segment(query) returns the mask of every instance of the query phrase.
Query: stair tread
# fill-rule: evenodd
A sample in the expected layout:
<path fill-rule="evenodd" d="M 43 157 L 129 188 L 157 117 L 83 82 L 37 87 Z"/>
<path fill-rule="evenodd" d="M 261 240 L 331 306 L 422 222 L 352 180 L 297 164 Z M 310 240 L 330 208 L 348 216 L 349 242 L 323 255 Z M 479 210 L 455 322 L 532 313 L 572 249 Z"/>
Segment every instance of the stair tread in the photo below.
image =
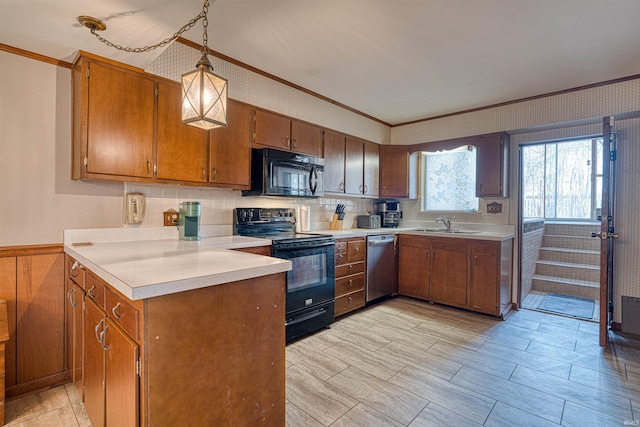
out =
<path fill-rule="evenodd" d="M 550 265 L 564 267 L 578 268 L 594 270 L 600 270 L 600 264 L 585 264 L 566 262 L 550 260 L 538 260 L 537 263 L 540 264 Z"/>
<path fill-rule="evenodd" d="M 572 285 L 594 287 L 600 287 L 600 283 L 598 282 L 580 280 L 564 278 L 559 277 L 555 276 L 547 276 L 535 274 L 533 277 L 533 280 L 538 279 L 538 280 L 551 281 L 555 282 L 568 284 Z"/>
<path fill-rule="evenodd" d="M 541 247 L 540 250 L 544 250 L 560 252 L 573 253 L 600 255 L 600 251 L 598 250 L 574 249 L 572 248 L 552 247 Z"/>

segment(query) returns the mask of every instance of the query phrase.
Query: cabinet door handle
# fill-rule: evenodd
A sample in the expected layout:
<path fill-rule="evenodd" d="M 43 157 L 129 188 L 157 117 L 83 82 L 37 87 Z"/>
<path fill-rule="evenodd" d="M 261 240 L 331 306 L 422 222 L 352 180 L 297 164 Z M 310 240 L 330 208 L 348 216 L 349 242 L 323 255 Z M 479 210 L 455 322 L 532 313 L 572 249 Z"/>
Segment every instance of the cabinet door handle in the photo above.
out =
<path fill-rule="evenodd" d="M 206 178 L 206 170 L 204 166 L 202 167 L 201 168 L 201 172 L 202 180 L 205 180 Z"/>
<path fill-rule="evenodd" d="M 212 168 L 213 174 L 213 179 L 217 179 L 217 169 L 214 165 Z"/>
<path fill-rule="evenodd" d="M 475 266 L 479 265 L 478 264 L 478 256 L 475 256 Z"/>
<path fill-rule="evenodd" d="M 95 335 L 97 340 L 101 343 L 101 340 L 99 336 L 98 332 L 104 322 L 104 319 L 101 319 L 95 327 Z"/>
<path fill-rule="evenodd" d="M 480 193 L 484 192 L 483 191 L 483 184 L 480 184 Z"/>
<path fill-rule="evenodd" d="M 150 160 L 147 160 L 147 174 L 148 176 L 151 172 L 151 169 Z"/>
<path fill-rule="evenodd" d="M 122 318 L 120 317 L 122 316 L 121 314 L 117 314 L 116 312 L 120 307 L 121 303 L 119 301 L 112 309 L 112 313 L 116 319 Z"/>
<path fill-rule="evenodd" d="M 429 260 L 430 250 L 429 252 L 427 249 L 426 254 L 426 259 L 428 263 Z"/>
<path fill-rule="evenodd" d="M 365 184 L 363 188 L 364 188 L 363 194 L 366 194 L 368 191 L 368 186 L 366 185 Z"/>
<path fill-rule="evenodd" d="M 104 328 L 101 332 L 99 341 L 104 351 L 105 350 L 109 350 L 109 348 L 104 342 L 105 335 L 108 328 L 109 327 L 105 324 Z"/>
<path fill-rule="evenodd" d="M 364 193 L 364 187 L 363 185 L 359 185 L 359 191 L 360 193 Z"/>
<path fill-rule="evenodd" d="M 297 147 L 297 139 L 295 138 L 293 138 L 293 148 L 296 149 Z"/>
<path fill-rule="evenodd" d="M 77 305 L 73 300 L 73 296 L 74 296 L 76 292 L 75 288 L 74 288 L 68 292 L 68 300 L 71 306 L 75 308 Z"/>
<path fill-rule="evenodd" d="M 95 285 L 94 285 L 87 291 L 87 295 L 91 297 L 93 299 L 95 299 L 97 295 L 95 295 L 91 292 L 95 289 Z"/>
<path fill-rule="evenodd" d="M 382 193 L 382 195 L 385 195 L 386 193 L 386 187 L 384 186 L 381 187 Z"/>
<path fill-rule="evenodd" d="M 287 136 L 285 138 L 285 146 L 288 148 L 290 148 L 290 138 L 291 137 Z"/>
<path fill-rule="evenodd" d="M 339 187 L 340 191 L 344 191 L 345 187 L 344 182 L 341 182 Z"/>

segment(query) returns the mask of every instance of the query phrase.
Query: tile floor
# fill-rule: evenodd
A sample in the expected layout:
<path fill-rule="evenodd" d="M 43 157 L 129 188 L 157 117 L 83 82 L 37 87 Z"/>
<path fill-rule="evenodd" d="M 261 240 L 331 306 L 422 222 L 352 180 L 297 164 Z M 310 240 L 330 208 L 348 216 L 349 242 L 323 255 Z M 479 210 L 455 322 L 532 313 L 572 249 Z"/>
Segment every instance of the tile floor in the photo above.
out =
<path fill-rule="evenodd" d="M 550 292 L 541 291 L 537 290 L 531 290 L 531 292 L 523 299 L 522 303 L 522 307 L 528 309 L 537 310 L 539 306 L 542 302 L 545 296 L 549 294 Z M 599 300 L 596 299 L 593 314 L 590 320 L 598 322 L 600 317 L 600 311 Z"/>
<path fill-rule="evenodd" d="M 598 348 L 597 323 L 526 310 L 515 312 L 505 321 L 405 298 L 395 298 L 343 318 L 327 329 L 287 346 L 287 426 L 471 426 L 475 425 L 496 426 L 607 426 L 640 425 L 640 339 L 612 334 L 612 344 L 606 349 Z M 7 426 L 89 426 L 74 386 L 67 385 L 6 404 Z"/>

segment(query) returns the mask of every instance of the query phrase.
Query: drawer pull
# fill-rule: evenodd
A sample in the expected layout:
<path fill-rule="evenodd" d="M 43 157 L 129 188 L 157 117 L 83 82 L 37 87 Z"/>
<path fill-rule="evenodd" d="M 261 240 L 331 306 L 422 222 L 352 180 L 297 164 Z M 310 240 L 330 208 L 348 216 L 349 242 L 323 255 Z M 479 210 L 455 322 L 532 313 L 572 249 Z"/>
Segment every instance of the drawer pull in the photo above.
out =
<path fill-rule="evenodd" d="M 98 296 L 93 294 L 92 295 L 92 291 L 95 289 L 95 285 L 93 285 L 87 292 L 88 295 L 93 299 L 94 299 Z"/>
<path fill-rule="evenodd" d="M 357 253 L 359 252 L 359 247 L 355 247 L 354 252 Z"/>
<path fill-rule="evenodd" d="M 112 309 L 112 313 L 116 319 L 122 318 L 121 317 L 122 315 L 115 312 L 120 308 L 120 302 L 118 302 Z"/>
<path fill-rule="evenodd" d="M 352 297 L 349 296 L 348 299 L 349 302 L 352 302 L 353 301 Z"/>
<path fill-rule="evenodd" d="M 353 284 L 353 280 L 351 279 L 350 280 L 349 278 L 348 285 L 350 288 Z"/>
<path fill-rule="evenodd" d="M 78 261 L 75 261 L 70 271 L 70 276 L 75 277 L 76 277 L 79 275 L 79 271 L 80 265 Z"/>
<path fill-rule="evenodd" d="M 349 264 L 348 267 L 349 272 L 351 272 L 353 269 L 353 265 L 351 264 Z"/>

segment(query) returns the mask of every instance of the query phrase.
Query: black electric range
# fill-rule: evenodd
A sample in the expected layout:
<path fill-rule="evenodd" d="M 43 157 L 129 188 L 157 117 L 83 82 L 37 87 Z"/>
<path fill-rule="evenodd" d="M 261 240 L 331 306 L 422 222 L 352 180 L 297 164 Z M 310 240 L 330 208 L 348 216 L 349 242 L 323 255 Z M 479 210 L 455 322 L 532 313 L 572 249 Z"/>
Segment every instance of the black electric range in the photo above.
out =
<path fill-rule="evenodd" d="M 293 269 L 286 273 L 286 302 L 285 306 L 286 316 L 285 321 L 287 341 L 288 342 L 322 328 L 328 327 L 334 320 L 335 277 L 334 242 L 333 237 L 319 234 L 295 232 L 295 214 L 293 209 L 285 208 L 236 208 L 234 212 L 234 234 L 245 236 L 270 239 L 272 243 L 271 256 L 291 260 Z"/>

